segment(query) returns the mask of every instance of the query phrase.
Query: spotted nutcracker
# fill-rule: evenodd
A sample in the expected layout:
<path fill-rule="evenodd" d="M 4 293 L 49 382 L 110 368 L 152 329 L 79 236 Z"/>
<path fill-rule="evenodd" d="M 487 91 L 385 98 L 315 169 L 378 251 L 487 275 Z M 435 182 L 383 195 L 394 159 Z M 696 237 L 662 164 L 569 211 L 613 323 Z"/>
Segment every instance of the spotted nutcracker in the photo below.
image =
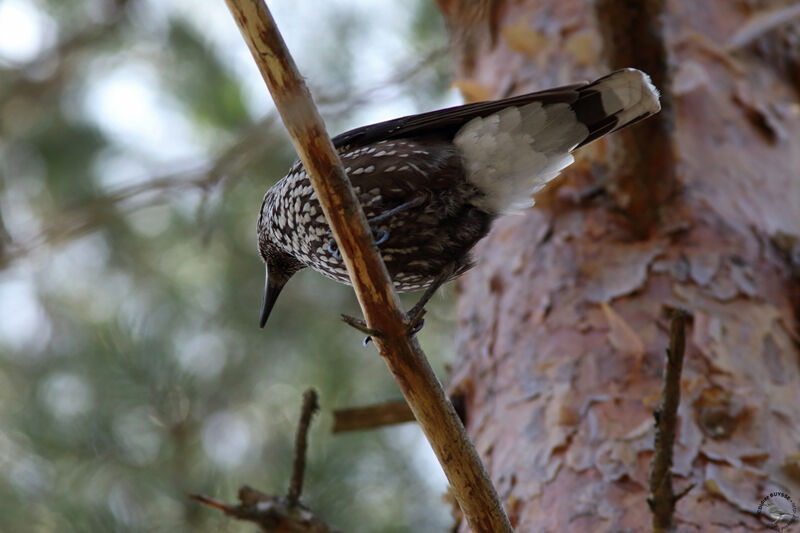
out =
<path fill-rule="evenodd" d="M 605 135 L 660 111 L 659 94 L 645 73 L 626 68 L 589 83 L 571 85 L 495 101 L 469 104 L 401 118 L 350 130 L 332 140 L 365 214 L 397 292 L 428 290 L 415 308 L 418 312 L 439 285 L 462 274 L 473 265 L 470 250 L 488 232 L 491 222 L 500 215 L 532 206 L 532 195 L 574 161 L 571 151 Z M 285 283 L 298 271 L 307 266 L 336 281 L 350 283 L 343 261 L 302 163 L 298 162 L 264 195 L 257 226 L 259 251 L 268 271 L 259 326 L 263 327 Z"/>

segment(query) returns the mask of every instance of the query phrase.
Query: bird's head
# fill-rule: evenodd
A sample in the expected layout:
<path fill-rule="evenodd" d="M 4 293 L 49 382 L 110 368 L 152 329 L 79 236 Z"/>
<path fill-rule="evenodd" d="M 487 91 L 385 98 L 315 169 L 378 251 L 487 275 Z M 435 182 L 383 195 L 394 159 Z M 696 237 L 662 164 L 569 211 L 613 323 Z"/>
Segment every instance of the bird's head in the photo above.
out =
<path fill-rule="evenodd" d="M 293 256 L 281 250 L 273 243 L 262 239 L 260 234 L 259 239 L 259 251 L 266 268 L 266 278 L 259 325 L 263 329 L 273 307 L 282 289 L 291 277 L 305 266 Z"/>
<path fill-rule="evenodd" d="M 306 266 L 296 258 L 282 249 L 275 240 L 272 226 L 273 222 L 269 214 L 269 200 L 270 194 L 269 191 L 263 200 L 257 228 L 259 253 L 266 267 L 266 278 L 259 325 L 263 329 L 273 307 L 281 291 L 290 278 L 298 271 Z"/>

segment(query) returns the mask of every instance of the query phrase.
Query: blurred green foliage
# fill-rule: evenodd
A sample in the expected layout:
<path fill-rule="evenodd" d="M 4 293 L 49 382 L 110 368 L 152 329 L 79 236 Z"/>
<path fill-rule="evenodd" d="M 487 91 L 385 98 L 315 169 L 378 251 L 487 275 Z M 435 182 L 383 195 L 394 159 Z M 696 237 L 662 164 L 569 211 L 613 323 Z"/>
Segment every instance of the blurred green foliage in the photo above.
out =
<path fill-rule="evenodd" d="M 247 52 L 222 2 L 162 3 L 143 0 L 0 0 L 26 6 L 43 16 L 52 42 L 29 62 L 0 61 L 0 441 L 0 531 L 66 532 L 115 531 L 252 531 L 254 526 L 239 524 L 186 498 L 193 491 L 233 502 L 238 485 L 247 483 L 269 493 L 284 494 L 289 480 L 293 440 L 303 389 L 317 387 L 323 410 L 312 426 L 304 503 L 330 523 L 346 531 L 442 531 L 449 522 L 449 509 L 440 502 L 441 476 L 416 425 L 335 437 L 330 434 L 330 409 L 372 403 L 400 395 L 374 347 L 361 348 L 361 335 L 339 323 L 338 313 L 359 314 L 352 290 L 305 271 L 287 286 L 265 331 L 256 328 L 264 274 L 255 248 L 255 221 L 262 194 L 287 170 L 295 154 L 268 107 L 266 88 L 258 88 L 255 67 L 235 59 Z M 309 81 L 334 134 L 395 98 L 412 113 L 441 105 L 447 85 L 446 57 L 439 52 L 447 44 L 442 23 L 431 1 L 383 3 L 408 14 L 382 64 L 385 82 L 362 87 L 364 50 L 385 45 L 366 29 L 379 22 L 360 10 L 364 3 L 337 2 L 319 11 L 319 42 L 309 42 L 304 55 L 313 66 Z M 442 376 L 452 324 L 451 304 L 441 298 L 433 303 L 421 340 Z"/>

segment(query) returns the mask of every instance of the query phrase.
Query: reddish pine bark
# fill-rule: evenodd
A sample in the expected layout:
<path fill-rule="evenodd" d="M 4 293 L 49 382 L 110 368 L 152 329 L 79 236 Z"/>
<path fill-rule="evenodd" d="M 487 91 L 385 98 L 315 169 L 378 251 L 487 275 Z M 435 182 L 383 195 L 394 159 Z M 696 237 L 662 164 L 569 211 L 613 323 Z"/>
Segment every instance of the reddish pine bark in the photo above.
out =
<path fill-rule="evenodd" d="M 632 173 L 626 162 L 659 141 L 643 125 L 579 151 L 576 164 L 522 216 L 503 217 L 477 251 L 478 266 L 461 280 L 460 322 L 452 388 L 466 394 L 468 427 L 518 531 L 566 532 L 652 531 L 647 488 L 653 445 L 653 412 L 658 405 L 667 339 L 667 309 L 683 306 L 692 314 L 683 375 L 673 482 L 677 491 L 694 482 L 697 486 L 676 505 L 677 531 L 763 531 L 765 522 L 754 514 L 762 497 L 779 488 L 800 504 L 800 356 L 797 316 L 800 299 L 800 55 L 798 23 L 772 27 L 758 13 L 792 5 L 788 2 L 704 2 L 669 0 L 663 8 L 664 45 L 671 78 L 660 87 L 674 107 L 674 125 L 665 141 L 671 148 Z M 646 56 L 653 43 L 614 51 L 607 25 L 625 22 L 603 10 L 634 9 L 644 2 L 572 0 L 494 1 L 439 0 L 453 38 L 456 83 L 469 95 L 503 96 L 598 77 L 626 53 Z"/>

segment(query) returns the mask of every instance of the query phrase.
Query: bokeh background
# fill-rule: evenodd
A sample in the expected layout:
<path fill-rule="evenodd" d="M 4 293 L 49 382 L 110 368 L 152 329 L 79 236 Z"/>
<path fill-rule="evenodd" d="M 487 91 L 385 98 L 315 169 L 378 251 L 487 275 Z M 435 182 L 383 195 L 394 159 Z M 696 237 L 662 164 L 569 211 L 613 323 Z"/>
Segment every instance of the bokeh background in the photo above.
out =
<path fill-rule="evenodd" d="M 246 483 L 270 493 L 284 494 L 289 479 L 293 437 L 304 388 L 317 387 L 323 409 L 312 427 L 304 502 L 328 522 L 346 531 L 444 531 L 451 522 L 449 507 L 441 501 L 445 480 L 419 429 L 413 424 L 377 431 L 332 436 L 330 409 L 399 398 L 399 392 L 374 347 L 362 348 L 360 334 L 338 321 L 339 312 L 359 313 L 352 291 L 309 271 L 299 274 L 286 288 L 264 332 L 256 327 L 264 273 L 256 251 L 255 222 L 262 195 L 296 158 L 244 42 L 222 0 L 0 0 L 0 532 L 184 531 L 253 531 L 187 499 L 188 491 L 234 501 L 237 487 Z M 445 27 L 432 2 L 417 0 L 271 1 L 273 13 L 334 134 L 367 123 L 459 103 L 449 81 Z M 451 287 L 432 303 L 420 339 L 439 374 L 445 379 L 454 319 Z"/>

